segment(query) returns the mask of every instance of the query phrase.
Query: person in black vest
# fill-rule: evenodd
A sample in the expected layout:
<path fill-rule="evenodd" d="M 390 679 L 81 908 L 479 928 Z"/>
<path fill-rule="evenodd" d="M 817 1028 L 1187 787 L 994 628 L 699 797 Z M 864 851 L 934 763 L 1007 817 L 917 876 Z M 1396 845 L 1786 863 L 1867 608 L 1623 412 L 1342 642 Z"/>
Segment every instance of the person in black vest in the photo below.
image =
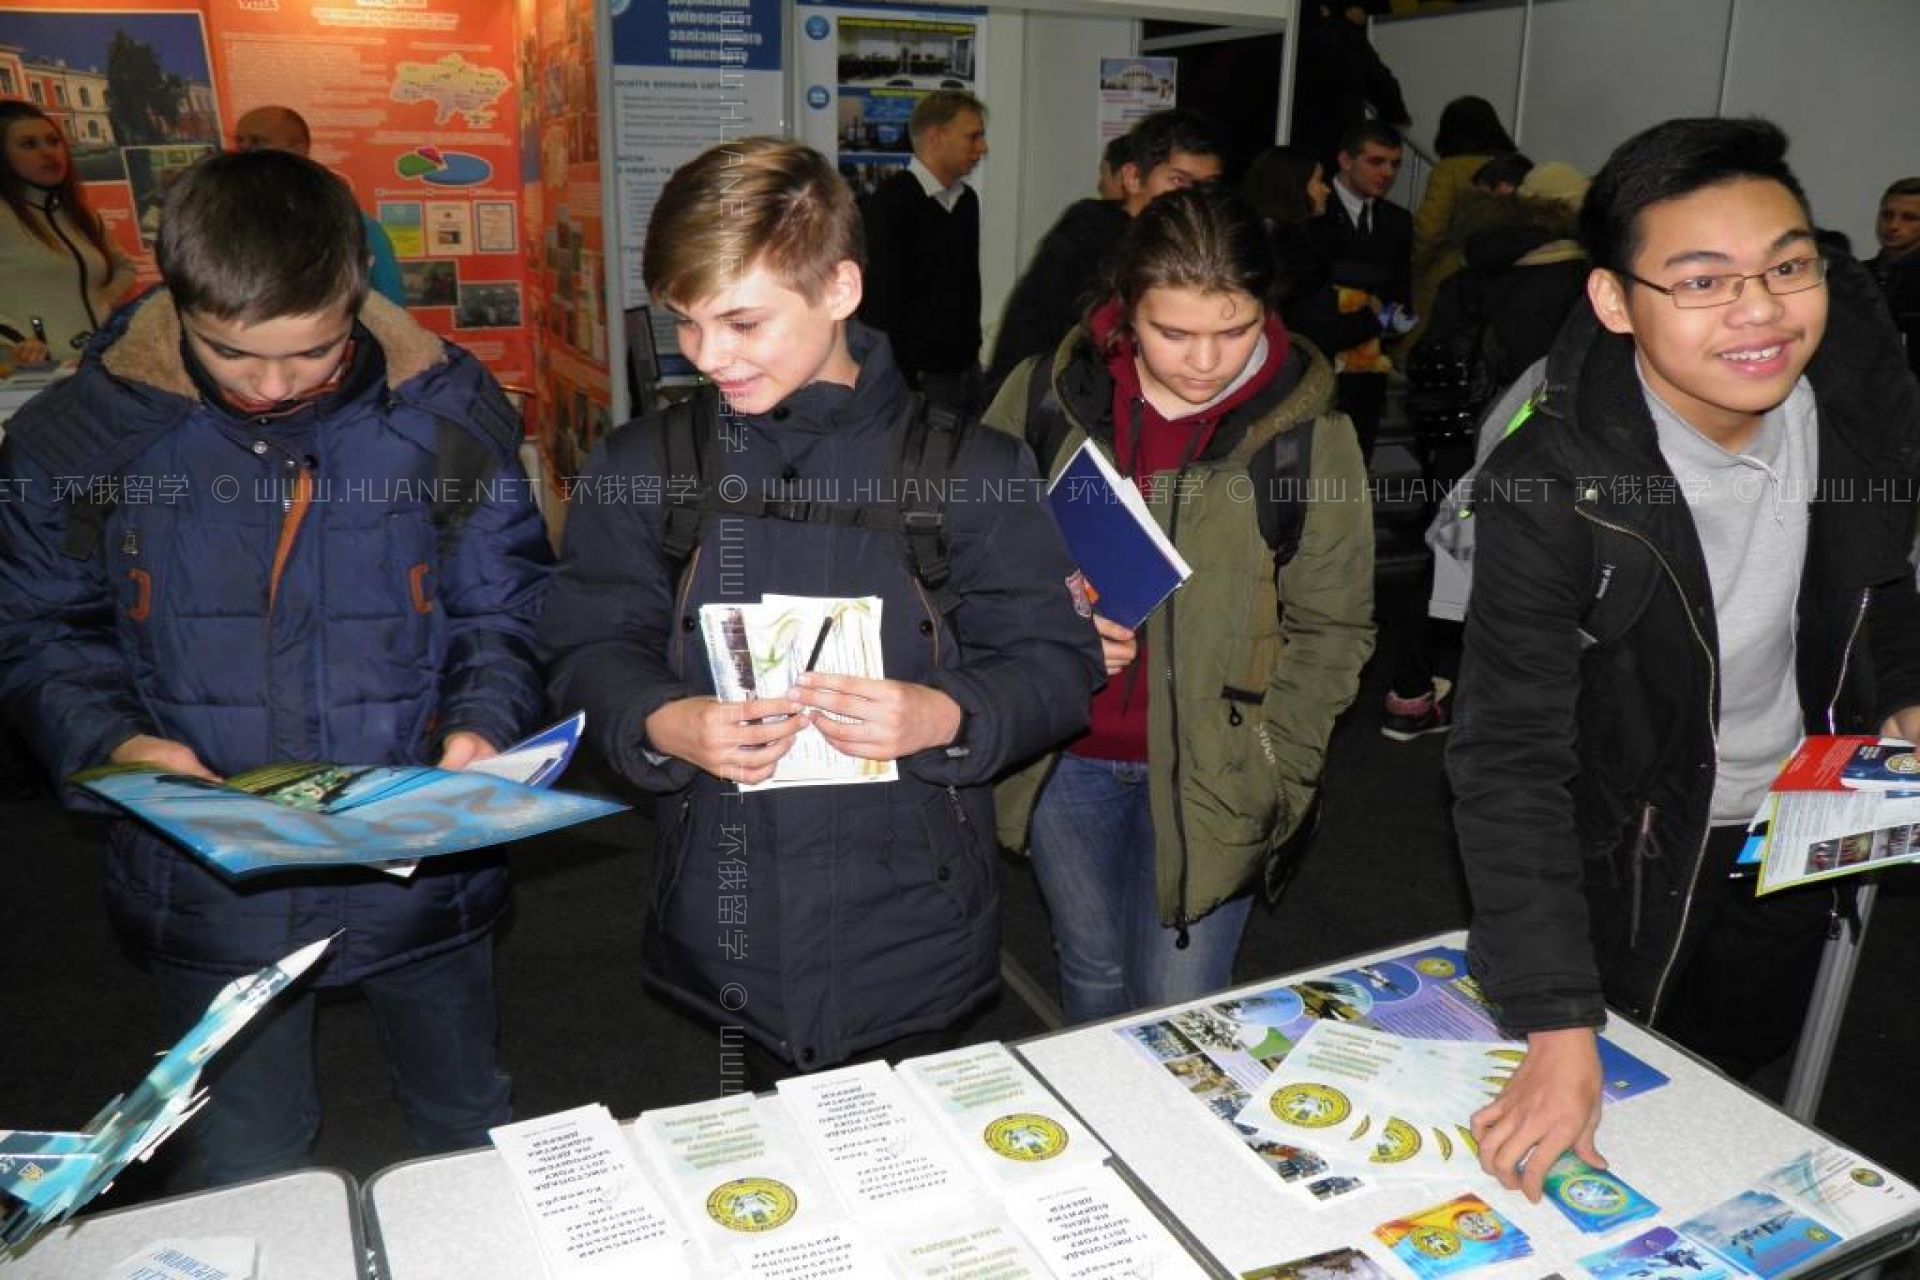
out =
<path fill-rule="evenodd" d="M 915 157 L 907 168 L 884 181 L 866 202 L 863 215 L 869 262 L 860 319 L 889 335 L 899 367 L 913 385 L 933 398 L 967 409 L 980 397 L 981 298 L 978 195 L 964 180 L 987 154 L 984 105 L 969 92 L 944 90 L 929 94 L 916 107 L 909 125 Z"/>
<path fill-rule="evenodd" d="M 1402 317 L 1392 331 L 1403 332 L 1412 324 L 1403 314 L 1411 295 L 1412 216 L 1406 209 L 1385 199 L 1395 180 L 1404 154 L 1401 136 L 1392 126 L 1373 118 L 1354 121 L 1343 134 L 1336 158 L 1333 200 L 1312 226 L 1332 264 L 1334 284 L 1351 295 L 1340 303 L 1346 310 L 1364 306 L 1381 312 L 1384 321 Z M 1374 341 L 1338 353 L 1339 407 L 1352 418 L 1365 454 L 1370 457 L 1385 401 L 1386 374 L 1391 366 Z"/>

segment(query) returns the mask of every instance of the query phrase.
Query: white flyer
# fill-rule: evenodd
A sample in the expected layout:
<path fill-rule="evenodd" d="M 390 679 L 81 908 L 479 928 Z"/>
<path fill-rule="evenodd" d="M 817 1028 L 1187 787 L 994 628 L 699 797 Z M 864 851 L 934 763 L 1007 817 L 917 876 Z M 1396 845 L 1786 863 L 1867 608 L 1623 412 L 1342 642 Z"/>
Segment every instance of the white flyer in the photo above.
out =
<path fill-rule="evenodd" d="M 901 1062 L 896 1073 L 942 1127 L 947 1138 L 977 1172 L 1003 1185 L 1054 1179 L 1067 1169 L 1099 1164 L 1108 1156 L 1104 1144 L 1003 1045 L 991 1042 Z"/>
<path fill-rule="evenodd" d="M 807 1076 L 790 1077 L 779 1082 L 779 1092 L 803 1138 L 853 1211 L 864 1216 L 911 1210 L 929 1200 L 947 1202 L 976 1190 L 975 1178 L 920 1109 L 885 1062 L 873 1062 Z"/>
<path fill-rule="evenodd" d="M 644 1112 L 638 1122 L 641 1145 L 682 1215 L 694 1227 L 703 1247 L 717 1263 L 741 1243 L 809 1232 L 839 1221 L 846 1216 L 831 1186 L 816 1169 L 776 1101 L 736 1094 L 699 1103 Z"/>
<path fill-rule="evenodd" d="M 256 1240 L 246 1237 L 201 1237 L 158 1240 L 118 1262 L 108 1275 L 108 1280 L 255 1280 L 259 1250 Z"/>
<path fill-rule="evenodd" d="M 1048 1187 L 1034 1187 L 1029 1194 L 1008 1197 L 1007 1208 L 1012 1220 L 1059 1280 L 1102 1280 L 1151 1276 L 1155 1280 L 1202 1279 L 1206 1272 L 1111 1167 L 1098 1166 L 1071 1173 Z"/>
<path fill-rule="evenodd" d="M 555 1280 L 632 1275 L 642 1268 L 648 1275 L 686 1276 L 681 1234 L 665 1201 L 642 1170 L 627 1139 L 604 1106 L 594 1104 L 494 1128 L 489 1136 L 506 1163 L 517 1196 L 531 1223 L 547 1274 Z"/>

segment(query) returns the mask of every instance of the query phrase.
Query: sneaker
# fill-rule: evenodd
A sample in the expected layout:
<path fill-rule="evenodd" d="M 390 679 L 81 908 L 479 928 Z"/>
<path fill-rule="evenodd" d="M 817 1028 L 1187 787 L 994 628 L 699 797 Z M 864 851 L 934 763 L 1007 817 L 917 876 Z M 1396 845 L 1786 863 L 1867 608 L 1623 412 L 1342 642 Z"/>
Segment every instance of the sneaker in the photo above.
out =
<path fill-rule="evenodd" d="M 1405 742 L 1428 735 L 1446 732 L 1450 727 L 1450 704 L 1448 700 L 1452 682 L 1435 677 L 1433 690 L 1416 698 L 1403 698 L 1389 692 L 1386 699 L 1386 716 L 1381 728 L 1382 735 L 1391 740 Z"/>

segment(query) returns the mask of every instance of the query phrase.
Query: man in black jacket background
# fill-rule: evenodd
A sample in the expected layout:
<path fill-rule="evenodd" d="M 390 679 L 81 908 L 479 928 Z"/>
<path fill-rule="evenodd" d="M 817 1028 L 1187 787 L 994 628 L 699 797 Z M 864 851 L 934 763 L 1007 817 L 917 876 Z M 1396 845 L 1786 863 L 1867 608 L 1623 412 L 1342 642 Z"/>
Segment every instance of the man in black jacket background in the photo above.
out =
<path fill-rule="evenodd" d="M 862 209 L 868 260 L 860 319 L 890 336 L 898 367 L 911 384 L 936 399 L 968 409 L 978 400 L 981 294 L 979 261 L 980 207 L 978 195 L 965 180 L 987 154 L 984 105 L 969 92 L 944 89 L 927 95 L 915 108 L 909 124 L 915 156 L 908 167 L 882 182 Z"/>

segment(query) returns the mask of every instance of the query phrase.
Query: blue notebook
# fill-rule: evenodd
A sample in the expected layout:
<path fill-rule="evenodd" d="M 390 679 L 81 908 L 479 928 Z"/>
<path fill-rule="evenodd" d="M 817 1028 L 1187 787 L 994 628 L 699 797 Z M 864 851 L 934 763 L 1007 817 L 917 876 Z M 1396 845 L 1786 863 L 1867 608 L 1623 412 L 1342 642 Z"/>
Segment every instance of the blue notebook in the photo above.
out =
<path fill-rule="evenodd" d="M 1101 616 L 1135 630 L 1192 572 L 1152 517 L 1138 489 L 1116 471 L 1090 440 L 1079 448 L 1049 486 L 1049 502 L 1073 558 L 1091 586 L 1095 609 Z"/>

